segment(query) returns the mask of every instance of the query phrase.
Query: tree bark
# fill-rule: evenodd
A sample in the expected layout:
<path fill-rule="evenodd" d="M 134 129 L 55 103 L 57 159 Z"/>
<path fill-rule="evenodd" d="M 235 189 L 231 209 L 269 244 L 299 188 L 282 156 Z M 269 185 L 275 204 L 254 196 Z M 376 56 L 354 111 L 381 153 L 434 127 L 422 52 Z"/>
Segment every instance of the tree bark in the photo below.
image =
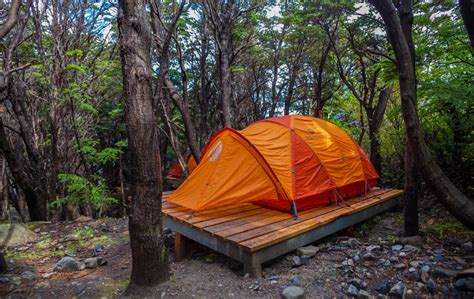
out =
<path fill-rule="evenodd" d="M 0 26 L 0 40 L 4 38 L 10 31 L 15 25 L 17 23 L 18 17 L 19 9 L 21 2 L 20 0 L 13 0 L 11 6 L 6 22 Z"/>
<path fill-rule="evenodd" d="M 118 20 L 120 39 L 120 47 L 126 108 L 126 121 L 128 133 L 128 140 L 129 172 L 127 179 L 130 186 L 130 208 L 129 223 L 130 241 L 132 252 L 132 269 L 129 293 L 137 286 L 152 286 L 167 280 L 169 276 L 169 267 L 167 253 L 163 238 L 161 212 L 161 203 L 162 183 L 159 147 L 155 110 L 153 102 L 151 70 L 151 32 L 146 13 L 146 0 L 120 0 L 119 5 Z"/>
<path fill-rule="evenodd" d="M 461 15 L 470 41 L 471 47 L 474 48 L 474 2 L 471 0 L 459 0 L 459 3 Z"/>
<path fill-rule="evenodd" d="M 403 116 L 405 123 L 408 143 L 415 159 L 415 163 L 422 176 L 431 190 L 445 207 L 461 222 L 471 229 L 474 229 L 474 201 L 462 193 L 449 179 L 439 167 L 424 140 L 422 131 L 416 108 L 414 104 L 416 100 L 416 81 L 410 48 L 405 37 L 397 11 L 391 0 L 370 0 L 369 2 L 375 7 L 382 17 L 387 31 L 387 35 L 394 51 L 396 57 L 399 76 L 399 82 Z"/>

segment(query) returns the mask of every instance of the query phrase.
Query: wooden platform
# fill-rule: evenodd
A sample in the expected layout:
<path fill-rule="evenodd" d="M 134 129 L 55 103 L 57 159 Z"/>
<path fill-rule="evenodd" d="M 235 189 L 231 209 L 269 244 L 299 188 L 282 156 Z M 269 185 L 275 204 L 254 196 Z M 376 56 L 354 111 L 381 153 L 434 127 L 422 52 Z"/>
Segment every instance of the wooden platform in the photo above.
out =
<path fill-rule="evenodd" d="M 199 212 L 193 214 L 191 210 L 171 204 L 166 201 L 170 193 L 163 193 L 163 224 L 178 234 L 176 239 L 178 250 L 182 250 L 183 237 L 191 239 L 238 261 L 244 263 L 244 272 L 259 277 L 261 273 L 261 264 L 295 249 L 351 226 L 396 205 L 400 199 L 401 190 L 387 189 L 378 189 L 370 192 L 363 196 L 348 200 L 350 207 L 333 205 L 300 212 L 296 220 L 292 214 L 250 204 L 236 205 Z"/>

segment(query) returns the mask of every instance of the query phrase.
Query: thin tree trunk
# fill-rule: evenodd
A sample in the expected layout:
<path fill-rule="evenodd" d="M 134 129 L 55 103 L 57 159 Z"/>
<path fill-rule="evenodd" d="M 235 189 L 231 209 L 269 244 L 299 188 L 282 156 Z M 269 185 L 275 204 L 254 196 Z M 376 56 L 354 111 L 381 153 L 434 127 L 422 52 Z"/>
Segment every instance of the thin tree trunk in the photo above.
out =
<path fill-rule="evenodd" d="M 461 222 L 471 229 L 474 229 L 474 201 L 462 193 L 449 179 L 443 172 L 436 162 L 424 140 L 422 131 L 416 108 L 414 104 L 416 99 L 416 81 L 410 48 L 405 37 L 396 9 L 390 0 L 370 0 L 369 2 L 374 6 L 381 15 L 386 27 L 388 37 L 394 51 L 396 57 L 399 76 L 399 82 L 403 116 L 405 123 L 407 138 L 411 151 L 415 159 L 416 165 L 422 176 L 431 190 L 445 207 Z"/>
<path fill-rule="evenodd" d="M 119 5 L 118 23 L 119 27 L 123 78 L 126 107 L 126 121 L 128 132 L 128 141 L 129 173 L 127 180 L 130 186 L 130 208 L 129 223 L 130 241 L 132 252 L 132 267 L 131 280 L 128 291 L 132 292 L 136 286 L 152 286 L 167 280 L 169 276 L 169 267 L 167 253 L 163 238 L 161 212 L 161 203 L 162 183 L 158 135 L 153 103 L 151 69 L 151 32 L 146 13 L 146 0 L 120 0 Z"/>

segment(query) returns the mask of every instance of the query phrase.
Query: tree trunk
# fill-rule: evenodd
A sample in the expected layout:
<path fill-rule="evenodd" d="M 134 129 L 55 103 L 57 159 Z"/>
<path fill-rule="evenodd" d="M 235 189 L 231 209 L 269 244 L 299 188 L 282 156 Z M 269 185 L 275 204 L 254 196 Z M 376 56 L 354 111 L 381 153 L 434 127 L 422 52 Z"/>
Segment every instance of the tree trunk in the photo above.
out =
<path fill-rule="evenodd" d="M 220 39 L 220 57 L 221 79 L 222 101 L 222 109 L 225 127 L 232 127 L 231 114 L 231 110 L 230 108 L 232 92 L 232 86 L 230 64 L 230 28 L 230 23 L 228 28 L 222 28 L 222 35 Z"/>
<path fill-rule="evenodd" d="M 474 4 L 472 0 L 459 0 L 459 3 L 461 15 L 470 41 L 471 47 L 474 48 Z"/>
<path fill-rule="evenodd" d="M 437 164 L 424 140 L 423 135 L 416 108 L 414 104 L 416 100 L 416 82 L 414 69 L 410 49 L 401 26 L 400 18 L 398 18 L 396 9 L 390 0 L 370 0 L 369 2 L 375 7 L 382 17 L 386 27 L 388 37 L 394 51 L 396 57 L 399 76 L 399 82 L 403 116 L 405 123 L 408 144 L 415 159 L 416 165 L 422 176 L 431 190 L 452 214 L 461 222 L 471 229 L 474 229 L 474 201 L 462 193 L 449 179 L 443 172 Z"/>
<path fill-rule="evenodd" d="M 410 146 L 409 142 L 406 142 L 405 149 L 405 171 L 404 194 L 404 232 L 405 236 L 413 236 L 419 234 L 418 207 L 418 200 L 420 193 L 420 180 L 414 160 L 414 155 Z M 416 85 L 416 69 L 415 65 L 416 61 L 415 57 L 416 53 L 412 35 L 413 17 L 413 2 L 410 0 L 402 0 L 398 9 L 401 27 L 410 52 L 410 54 Z M 417 97 L 415 96 L 412 103 L 417 111 Z"/>
<path fill-rule="evenodd" d="M 119 5 L 118 19 L 124 90 L 126 103 L 126 121 L 128 133 L 128 143 L 129 171 L 127 179 L 130 186 L 130 208 L 129 223 L 130 241 L 132 252 L 132 266 L 131 281 L 128 289 L 131 293 L 136 286 L 152 286 L 167 280 L 169 276 L 169 267 L 167 253 L 163 238 L 161 212 L 161 202 L 162 180 L 160 172 L 160 160 L 159 147 L 155 110 L 153 105 L 151 69 L 151 33 L 146 12 L 146 0 L 120 0 Z"/>

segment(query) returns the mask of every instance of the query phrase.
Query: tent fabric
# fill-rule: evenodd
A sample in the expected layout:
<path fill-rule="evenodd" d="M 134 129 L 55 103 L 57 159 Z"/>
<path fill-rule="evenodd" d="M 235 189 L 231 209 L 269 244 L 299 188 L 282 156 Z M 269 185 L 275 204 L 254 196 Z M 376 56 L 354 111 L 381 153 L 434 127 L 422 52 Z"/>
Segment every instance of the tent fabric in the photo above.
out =
<path fill-rule="evenodd" d="M 168 176 L 175 178 L 179 178 L 178 179 L 183 177 L 183 172 L 181 166 L 177 161 L 173 166 L 169 169 Z M 188 169 L 188 173 L 191 174 L 197 166 L 197 164 L 194 158 L 191 154 L 187 154 L 185 157 Z"/>
<path fill-rule="evenodd" d="M 266 119 L 252 124 L 241 131 L 225 128 L 214 135 L 204 149 L 201 160 L 194 171 L 170 197 L 168 201 L 197 211 L 235 204 L 250 202 L 290 212 L 293 203 L 299 211 L 328 204 L 362 194 L 375 185 L 378 175 L 362 149 L 351 137 L 340 128 L 326 121 L 312 117 L 292 115 Z"/>

